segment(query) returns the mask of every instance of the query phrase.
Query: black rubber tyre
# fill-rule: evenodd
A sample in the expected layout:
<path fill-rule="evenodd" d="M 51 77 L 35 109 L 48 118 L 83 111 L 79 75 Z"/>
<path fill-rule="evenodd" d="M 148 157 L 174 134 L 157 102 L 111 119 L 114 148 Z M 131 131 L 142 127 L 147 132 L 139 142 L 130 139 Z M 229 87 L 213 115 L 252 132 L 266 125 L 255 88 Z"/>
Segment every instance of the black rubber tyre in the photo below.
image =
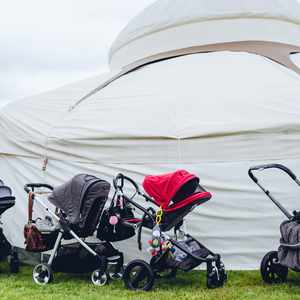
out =
<path fill-rule="evenodd" d="M 18 259 L 18 254 L 17 252 L 13 250 L 9 256 L 8 257 L 8 261 L 11 274 L 12 273 L 17 273 L 19 272 L 20 262 L 19 257 Z"/>
<path fill-rule="evenodd" d="M 19 259 L 11 258 L 9 263 L 10 271 L 10 272 L 15 274 L 19 272 L 19 270 L 20 264 Z"/>
<path fill-rule="evenodd" d="M 126 266 L 124 271 L 123 276 L 124 283 L 126 287 L 127 288 L 131 290 L 141 290 L 148 291 L 152 289 L 154 284 L 155 279 L 155 275 L 150 265 L 146 262 L 142 260 L 133 260 Z"/>
<path fill-rule="evenodd" d="M 212 289 L 214 289 L 220 287 L 220 284 L 218 272 L 216 268 L 214 266 L 210 272 L 207 272 L 207 288 Z"/>
<path fill-rule="evenodd" d="M 99 270 L 94 270 L 91 275 L 91 279 L 92 283 L 96 286 L 100 286 L 101 287 L 107 285 L 109 282 L 109 276 L 105 271 L 103 274 L 102 270 L 98 269 Z"/>
<path fill-rule="evenodd" d="M 288 268 L 284 266 L 281 265 L 278 260 L 278 252 L 276 251 L 270 251 L 264 256 L 262 260 L 260 269 L 262 278 L 265 283 L 272 284 L 278 284 L 286 282 L 288 274 Z"/>
<path fill-rule="evenodd" d="M 33 274 L 32 274 L 34 282 L 39 285 L 45 285 L 51 283 L 53 280 L 53 273 L 51 267 L 47 264 L 39 264 L 35 266 L 33 270 Z"/>
<path fill-rule="evenodd" d="M 218 274 L 219 278 L 219 287 L 222 287 L 227 283 L 228 277 L 225 267 L 224 263 L 221 260 L 218 265 L 217 263 Z"/>

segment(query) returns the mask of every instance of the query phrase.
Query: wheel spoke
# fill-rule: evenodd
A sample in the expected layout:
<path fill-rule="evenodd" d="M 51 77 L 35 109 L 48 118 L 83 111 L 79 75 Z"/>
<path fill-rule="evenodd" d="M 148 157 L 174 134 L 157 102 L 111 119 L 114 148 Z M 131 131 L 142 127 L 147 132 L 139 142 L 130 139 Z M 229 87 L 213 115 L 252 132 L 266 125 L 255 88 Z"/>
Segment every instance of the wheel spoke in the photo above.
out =
<path fill-rule="evenodd" d="M 135 274 L 132 279 L 132 285 L 136 288 L 140 287 L 139 286 L 139 282 L 140 284 L 147 276 L 146 271 L 141 267 Z"/>

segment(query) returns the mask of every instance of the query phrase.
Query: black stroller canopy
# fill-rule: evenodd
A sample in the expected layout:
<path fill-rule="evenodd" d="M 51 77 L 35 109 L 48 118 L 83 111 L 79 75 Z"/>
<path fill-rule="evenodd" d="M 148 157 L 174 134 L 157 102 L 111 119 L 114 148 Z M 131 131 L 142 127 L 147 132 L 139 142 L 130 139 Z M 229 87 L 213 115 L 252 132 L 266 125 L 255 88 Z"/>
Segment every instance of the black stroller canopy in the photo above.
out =
<path fill-rule="evenodd" d="M 91 175 L 83 174 L 79 174 L 74 177 L 70 180 L 64 184 L 55 188 L 52 193 L 48 198 L 50 202 L 58 208 L 62 210 L 66 216 L 67 220 L 72 224 L 77 224 L 81 223 L 84 227 L 85 222 L 94 206 L 94 202 L 98 200 L 102 200 L 104 206 L 105 202 L 107 199 L 110 189 L 110 185 L 107 181 L 103 180 Z M 98 206 L 98 211 L 100 208 Z"/>
<path fill-rule="evenodd" d="M 12 191 L 9 187 L 4 185 L 3 183 L 4 182 L 0 180 L 0 215 L 6 211 L 9 208 L 15 205 L 15 197 L 12 196 Z"/>

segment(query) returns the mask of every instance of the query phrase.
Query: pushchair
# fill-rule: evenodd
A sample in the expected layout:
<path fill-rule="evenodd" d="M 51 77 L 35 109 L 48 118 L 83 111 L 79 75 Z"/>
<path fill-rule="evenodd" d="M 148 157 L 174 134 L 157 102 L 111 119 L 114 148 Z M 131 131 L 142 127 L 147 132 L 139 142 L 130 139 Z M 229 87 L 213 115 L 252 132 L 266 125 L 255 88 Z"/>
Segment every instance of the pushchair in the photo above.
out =
<path fill-rule="evenodd" d="M 267 196 L 282 212 L 286 216 L 287 220 L 283 221 L 280 226 L 280 230 L 281 236 L 280 241 L 280 245 L 277 251 L 270 251 L 262 258 L 260 269 L 262 278 L 265 283 L 272 284 L 284 283 L 287 279 L 289 268 L 297 272 L 300 272 L 300 211 L 293 211 L 292 214 L 276 200 L 269 190 L 265 189 L 253 173 L 253 171 L 262 171 L 266 169 L 278 169 L 288 174 L 291 179 L 295 181 L 298 186 L 300 186 L 300 182 L 292 171 L 284 165 L 278 164 L 267 164 L 251 167 L 248 172 L 250 177 L 260 188 Z"/>
<path fill-rule="evenodd" d="M 110 186 L 108 182 L 93 176 L 84 174 L 79 174 L 64 184 L 55 188 L 47 184 L 33 183 L 25 184 L 24 189 L 28 193 L 29 211 L 28 209 L 29 216 L 28 223 L 24 229 L 26 250 L 36 252 L 44 252 L 52 249 L 51 254 L 47 262 L 43 262 L 35 266 L 33 270 L 33 279 L 35 283 L 42 285 L 49 283 L 53 280 L 53 272 L 76 273 L 91 273 L 91 280 L 94 285 L 102 286 L 107 283 L 108 279 L 107 267 L 109 263 L 123 266 L 123 254 L 115 249 L 109 242 L 102 242 L 95 240 L 88 243 L 85 239 L 92 236 L 96 229 L 102 212 L 108 197 Z M 33 212 L 33 205 L 36 200 L 50 215 L 33 220 L 32 216 Z M 50 203 L 55 206 L 55 211 L 46 205 L 42 196 L 45 193 Z M 76 242 L 69 241 L 74 238 Z"/>
<path fill-rule="evenodd" d="M 3 232 L 3 228 L 0 228 L 0 261 L 2 261 L 8 258 L 11 273 L 17 273 L 19 270 L 19 264 L 20 266 L 18 255 L 16 249 L 13 247 L 11 245 L 8 241 Z M 4 212 L 15 205 L 15 198 L 12 194 L 12 189 L 11 191 L 10 187 L 6 186 L 2 180 L 0 180 L 0 218 Z"/>
<path fill-rule="evenodd" d="M 152 257 L 149 263 L 143 260 L 134 260 L 128 263 L 123 272 L 123 279 L 126 287 L 133 290 L 151 290 L 154 284 L 155 279 L 161 277 L 175 277 L 177 270 L 189 271 L 205 262 L 207 266 L 207 287 L 212 288 L 221 287 L 227 281 L 227 276 L 224 265 L 221 260 L 221 256 L 211 251 L 201 243 L 190 235 L 183 232 L 182 227 L 184 217 L 188 215 L 194 208 L 206 202 L 211 198 L 211 194 L 204 189 L 199 183 L 199 178 L 183 170 L 175 171 L 177 172 L 156 176 L 146 176 L 143 183 L 144 190 L 149 194 L 142 193 L 134 180 L 122 174 L 118 174 L 113 181 L 115 190 L 116 190 L 114 199 L 107 213 L 110 219 L 115 218 L 114 226 L 127 227 L 127 230 L 122 230 L 129 236 L 133 236 L 137 230 L 139 247 L 141 250 L 141 235 L 143 227 L 152 230 L 152 238 L 149 242 L 150 250 Z M 156 210 L 152 206 L 145 208 L 135 200 L 136 196 L 142 196 L 144 199 L 160 209 Z M 133 195 L 129 196 L 124 194 L 124 182 L 130 183 L 134 189 Z M 134 210 L 138 210 L 142 213 L 142 217 L 138 218 L 134 217 Z M 174 228 L 174 236 L 170 236 L 168 232 Z"/>

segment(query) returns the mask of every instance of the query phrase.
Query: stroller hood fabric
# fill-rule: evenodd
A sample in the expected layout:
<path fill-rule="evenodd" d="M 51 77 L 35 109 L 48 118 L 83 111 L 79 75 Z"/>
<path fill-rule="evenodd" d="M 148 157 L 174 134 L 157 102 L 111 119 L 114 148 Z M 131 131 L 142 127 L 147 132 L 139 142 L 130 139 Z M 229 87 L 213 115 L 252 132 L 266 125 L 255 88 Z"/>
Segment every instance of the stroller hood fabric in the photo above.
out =
<path fill-rule="evenodd" d="M 198 177 L 184 170 L 178 170 L 174 172 L 156 176 L 150 175 L 145 177 L 143 184 L 144 190 L 154 199 L 157 204 L 163 208 L 167 208 L 170 202 L 175 195 L 178 190 L 186 183 L 191 180 Z"/>
<path fill-rule="evenodd" d="M 294 270 L 300 271 L 300 246 L 291 248 L 280 245 L 278 252 L 279 263 Z M 300 244 L 300 224 L 295 221 L 286 221 L 281 224 L 280 228 L 281 234 L 281 241 L 280 239 L 281 244 L 291 245 L 295 245 Z"/>
<path fill-rule="evenodd" d="M 106 200 L 110 190 L 110 185 L 109 183 L 94 176 L 85 174 L 80 174 L 75 176 L 70 180 L 64 184 L 55 188 L 52 193 L 49 197 L 48 200 L 54 205 L 65 213 L 68 221 L 72 224 L 76 224 L 80 222 L 84 222 L 88 215 L 91 210 L 86 208 L 93 208 L 93 203 L 97 198 L 104 197 Z M 91 193 L 90 197 L 87 196 Z M 93 189 L 90 188 L 93 186 Z"/>

